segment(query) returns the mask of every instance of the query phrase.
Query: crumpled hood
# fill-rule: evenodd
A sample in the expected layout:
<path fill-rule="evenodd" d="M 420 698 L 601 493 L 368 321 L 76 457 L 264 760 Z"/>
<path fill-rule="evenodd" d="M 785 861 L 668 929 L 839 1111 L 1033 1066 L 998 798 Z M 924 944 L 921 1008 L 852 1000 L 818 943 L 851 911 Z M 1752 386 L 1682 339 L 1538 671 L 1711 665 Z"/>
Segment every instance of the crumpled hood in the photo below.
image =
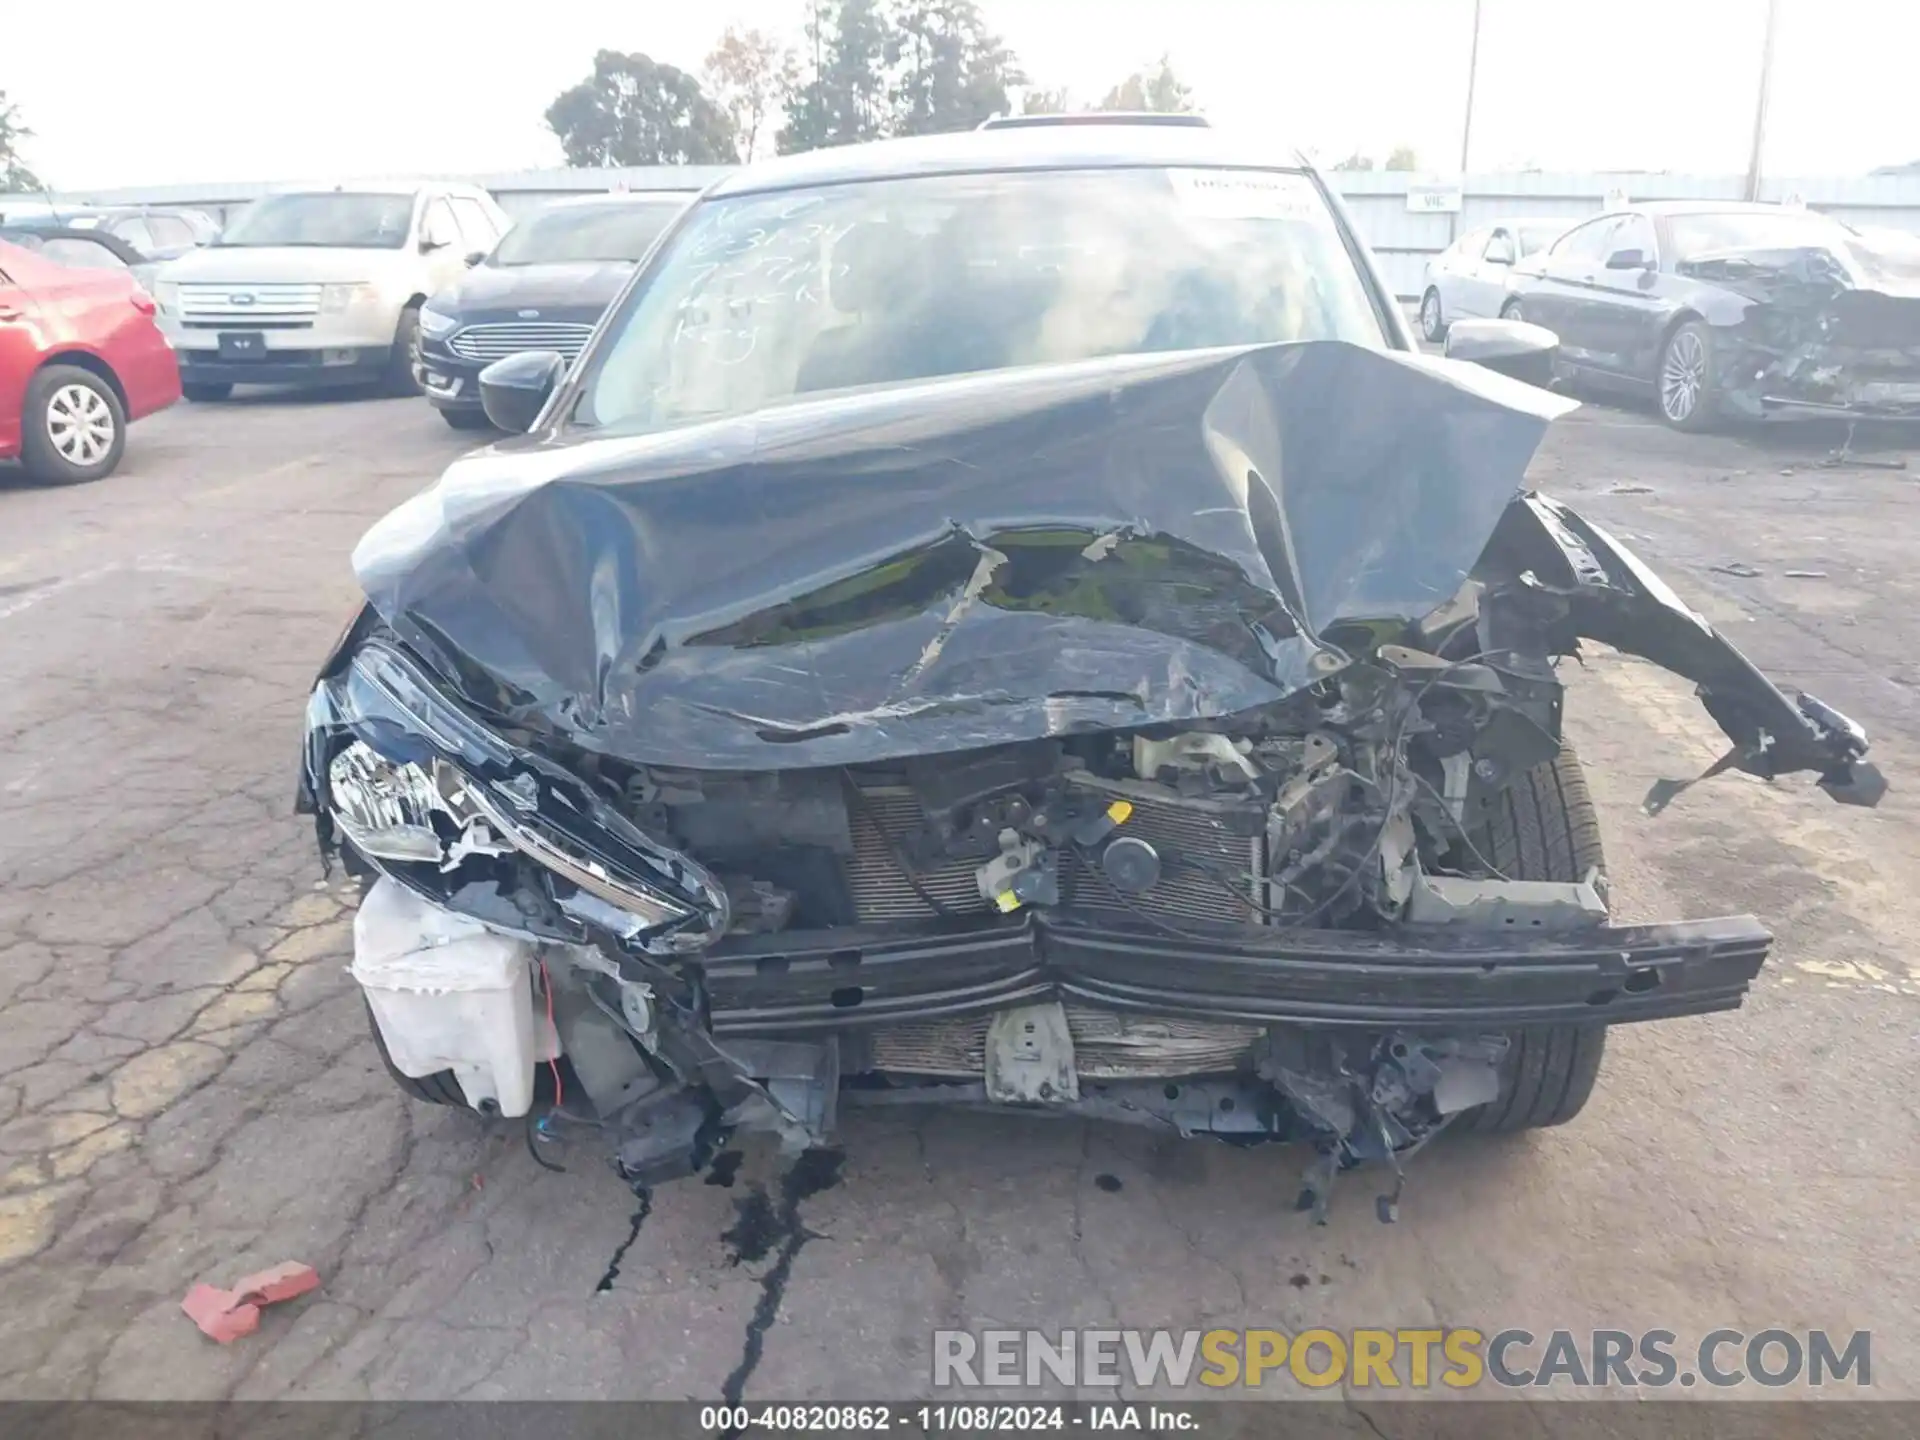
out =
<path fill-rule="evenodd" d="M 619 293 L 634 269 L 632 263 L 595 261 L 514 266 L 478 265 L 436 299 L 436 308 L 451 314 L 530 308 L 554 312 L 531 318 L 573 318 L 578 311 L 597 316 Z"/>
<path fill-rule="evenodd" d="M 356 549 L 354 567 L 374 609 L 453 688 L 499 720 L 643 764 L 769 770 L 865 762 L 1103 729 L 1225 716 L 1281 699 L 1342 665 L 1352 624 L 1421 618 L 1454 596 L 1516 493 L 1547 423 L 1572 404 L 1474 366 L 1329 342 L 1111 359 L 986 374 L 829 397 L 649 435 L 502 446 L 469 458 L 375 526 Z"/>
<path fill-rule="evenodd" d="M 1757 300 L 1827 299 L 1847 291 L 1871 292 L 1897 299 L 1920 299 L 1920 260 L 1912 253 L 1858 237 L 1841 244 L 1718 250 L 1681 261 L 1675 267 L 1680 273 L 1728 288 Z"/>

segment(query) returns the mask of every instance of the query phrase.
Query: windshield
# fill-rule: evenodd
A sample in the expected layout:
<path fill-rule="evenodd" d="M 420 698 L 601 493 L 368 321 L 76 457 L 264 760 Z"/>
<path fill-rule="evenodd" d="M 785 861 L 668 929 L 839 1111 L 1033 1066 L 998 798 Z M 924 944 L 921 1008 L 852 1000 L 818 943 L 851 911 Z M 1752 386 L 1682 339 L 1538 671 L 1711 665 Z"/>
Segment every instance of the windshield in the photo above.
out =
<path fill-rule="evenodd" d="M 1383 349 L 1385 330 L 1330 210 L 1313 182 L 1297 171 L 1110 169 L 915 177 L 721 199 L 702 204 L 654 264 L 641 288 L 609 325 L 613 340 L 585 380 L 575 423 L 644 430 L 751 411 L 812 392 L 1102 356 L 1332 338 Z"/>
<path fill-rule="evenodd" d="M 1816 213 L 1783 210 L 1775 212 L 1760 211 L 1681 214 L 1668 217 L 1677 259 L 1684 260 L 1712 252 L 1728 250 L 1790 248 L 1813 245 L 1834 246 L 1845 242 L 1849 235 L 1837 222 Z"/>
<path fill-rule="evenodd" d="M 409 234 L 414 201 L 411 194 L 325 193 L 272 195 L 251 203 L 215 242 L 221 247 L 294 246 L 397 249 L 404 245 Z"/>
<path fill-rule="evenodd" d="M 500 242 L 487 264 L 499 266 L 579 262 L 639 262 L 656 238 L 685 206 L 685 200 L 555 206 L 519 223 Z"/>

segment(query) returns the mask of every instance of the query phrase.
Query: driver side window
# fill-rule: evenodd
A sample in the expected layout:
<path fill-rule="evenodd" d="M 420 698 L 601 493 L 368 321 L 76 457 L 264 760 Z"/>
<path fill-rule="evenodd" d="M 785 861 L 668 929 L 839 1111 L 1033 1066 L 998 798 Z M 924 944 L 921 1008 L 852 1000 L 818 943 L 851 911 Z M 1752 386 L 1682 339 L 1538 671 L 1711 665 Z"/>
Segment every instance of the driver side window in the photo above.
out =
<path fill-rule="evenodd" d="M 1603 261 L 1612 248 L 1611 239 L 1624 220 L 1622 216 L 1607 216 L 1581 226 L 1570 232 L 1554 245 L 1552 255 L 1556 261 Z"/>
<path fill-rule="evenodd" d="M 1656 255 L 1657 242 L 1653 226 L 1649 218 L 1643 215 L 1631 215 L 1624 218 L 1611 236 L 1607 249 L 1609 254 L 1624 251 L 1638 251 L 1647 263 L 1652 263 Z"/>

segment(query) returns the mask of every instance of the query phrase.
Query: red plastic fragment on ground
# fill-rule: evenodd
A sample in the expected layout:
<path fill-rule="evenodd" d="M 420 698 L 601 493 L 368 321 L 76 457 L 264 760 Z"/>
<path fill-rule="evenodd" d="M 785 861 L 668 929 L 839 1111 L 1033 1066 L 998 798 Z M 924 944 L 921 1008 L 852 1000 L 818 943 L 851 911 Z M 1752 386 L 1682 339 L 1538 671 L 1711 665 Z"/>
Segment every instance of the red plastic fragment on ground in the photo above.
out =
<path fill-rule="evenodd" d="M 195 1285 L 182 1301 L 182 1309 L 205 1334 L 223 1345 L 257 1330 L 262 1306 L 294 1298 L 318 1288 L 321 1280 L 311 1265 L 290 1262 L 245 1277 L 229 1290 L 203 1283 Z"/>

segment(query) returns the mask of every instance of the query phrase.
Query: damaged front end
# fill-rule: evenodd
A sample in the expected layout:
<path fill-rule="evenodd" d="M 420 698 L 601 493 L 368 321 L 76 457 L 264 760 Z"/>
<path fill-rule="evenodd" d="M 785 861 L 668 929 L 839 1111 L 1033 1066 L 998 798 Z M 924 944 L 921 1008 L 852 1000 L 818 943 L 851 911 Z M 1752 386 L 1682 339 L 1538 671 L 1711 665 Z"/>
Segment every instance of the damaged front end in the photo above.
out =
<path fill-rule="evenodd" d="M 358 918 L 355 968 L 396 1071 L 552 1133 L 594 1127 L 636 1184 L 697 1170 L 734 1131 L 773 1131 L 789 1149 L 823 1143 L 843 1106 L 938 1102 L 1106 1117 L 1243 1141 L 1298 1136 L 1317 1145 L 1308 1201 L 1321 1209 L 1333 1171 L 1369 1159 L 1396 1165 L 1445 1125 L 1493 1108 L 1544 1046 L 1578 1045 L 1601 1026 L 1737 1007 L 1771 940 L 1751 916 L 1616 926 L 1572 754 L 1563 750 L 1557 659 L 1596 639 L 1691 679 L 1730 743 L 1720 769 L 1814 773 L 1836 798 L 1871 804 L 1881 789 L 1859 728 L 1811 697 L 1787 698 L 1608 535 L 1518 481 L 1559 400 L 1460 366 L 1318 343 L 1114 361 L 927 383 L 655 436 L 472 459 L 369 535 L 355 561 L 371 603 L 324 669 L 311 701 L 302 794 L 326 852 L 375 880 Z"/>
<path fill-rule="evenodd" d="M 1879 419 L 1920 419 L 1920 267 L 1910 258 L 1884 252 L 1856 237 L 1837 244 L 1705 254 L 1679 263 L 1680 274 L 1730 292 L 1746 303 L 1716 330 L 1723 402 L 1730 412 L 1749 418 L 1797 415 Z"/>

